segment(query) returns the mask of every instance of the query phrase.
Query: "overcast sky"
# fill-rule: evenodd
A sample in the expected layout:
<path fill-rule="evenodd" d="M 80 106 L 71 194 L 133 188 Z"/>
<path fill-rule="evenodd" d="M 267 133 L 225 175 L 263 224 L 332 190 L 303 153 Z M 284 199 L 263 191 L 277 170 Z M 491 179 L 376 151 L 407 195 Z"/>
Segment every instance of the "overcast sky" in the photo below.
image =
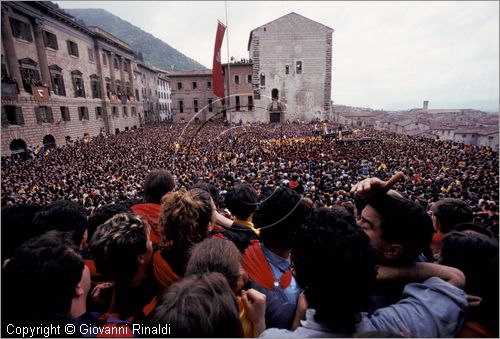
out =
<path fill-rule="evenodd" d="M 334 29 L 333 44 L 332 100 L 338 104 L 393 110 L 421 107 L 423 100 L 430 100 L 429 108 L 474 108 L 490 111 L 499 111 L 499 1 L 493 1 L 344 1 L 227 1 L 228 29 L 223 45 L 222 54 L 223 63 L 227 61 L 226 40 L 229 36 L 229 55 L 238 58 L 248 58 L 247 44 L 250 31 L 255 28 L 291 12 L 295 12 Z M 224 1 L 55 1 L 63 8 L 102 8 L 141 28 L 207 67 L 211 69 L 217 20 L 226 21 Z"/>

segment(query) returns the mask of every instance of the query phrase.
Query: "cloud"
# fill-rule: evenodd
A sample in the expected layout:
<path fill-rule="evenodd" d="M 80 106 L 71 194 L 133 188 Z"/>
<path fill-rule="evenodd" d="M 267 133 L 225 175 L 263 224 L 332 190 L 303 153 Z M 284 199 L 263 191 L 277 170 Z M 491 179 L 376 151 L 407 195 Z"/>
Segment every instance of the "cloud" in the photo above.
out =
<path fill-rule="evenodd" d="M 334 29 L 333 44 L 332 98 L 337 103 L 369 107 L 376 106 L 392 109 L 402 109 L 409 108 L 427 98 L 438 98 L 441 105 L 454 105 L 459 98 L 464 105 L 468 103 L 489 102 L 489 110 L 498 110 L 499 70 L 499 3 L 489 1 L 260 1 L 227 1 L 230 56 L 248 58 L 247 44 L 250 31 L 255 28 L 293 11 Z M 211 68 L 217 18 L 225 23 L 225 9 L 223 1 L 64 1 L 59 1 L 61 8 L 103 8 L 154 35 L 205 66 Z M 222 47 L 223 62 L 227 60 L 227 39 Z"/>

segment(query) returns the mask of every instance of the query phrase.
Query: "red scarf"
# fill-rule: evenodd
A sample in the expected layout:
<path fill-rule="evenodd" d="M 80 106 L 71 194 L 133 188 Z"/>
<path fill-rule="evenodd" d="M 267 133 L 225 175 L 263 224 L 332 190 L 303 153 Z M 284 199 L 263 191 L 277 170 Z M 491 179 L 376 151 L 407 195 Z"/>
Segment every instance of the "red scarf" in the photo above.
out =
<path fill-rule="evenodd" d="M 250 244 L 245 251 L 242 258 L 243 266 L 250 278 L 259 285 L 267 289 L 272 290 L 276 288 L 274 276 L 271 268 L 261 248 L 259 240 L 252 240 Z M 279 278 L 279 286 L 284 289 L 290 285 L 292 276 L 290 268 Z"/>
<path fill-rule="evenodd" d="M 142 204 L 137 204 L 131 207 L 132 212 L 140 216 L 146 220 L 151 227 L 150 238 L 153 244 L 159 244 L 161 240 L 161 233 L 159 223 L 159 217 L 161 205 L 152 203 L 140 203 Z"/>
<path fill-rule="evenodd" d="M 169 264 L 165 261 L 161 255 L 161 251 L 157 251 L 153 256 L 153 275 L 161 290 L 163 290 L 181 279 L 173 270 Z"/>

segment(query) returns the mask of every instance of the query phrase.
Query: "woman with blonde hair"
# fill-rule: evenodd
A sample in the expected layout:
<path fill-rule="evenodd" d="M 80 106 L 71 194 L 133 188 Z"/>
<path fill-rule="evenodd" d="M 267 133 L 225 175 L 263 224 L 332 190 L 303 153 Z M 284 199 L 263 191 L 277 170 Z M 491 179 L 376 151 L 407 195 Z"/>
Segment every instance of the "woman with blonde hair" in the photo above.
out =
<path fill-rule="evenodd" d="M 188 190 L 182 189 L 175 192 L 171 192 L 165 195 L 162 199 L 159 221 L 162 236 L 161 243 L 162 249 L 156 252 L 153 258 L 153 271 L 156 279 L 162 288 L 166 288 L 184 276 L 185 270 L 191 247 L 206 238 L 211 227 L 212 217 L 215 206 L 209 193 L 200 189 L 196 189 Z"/>

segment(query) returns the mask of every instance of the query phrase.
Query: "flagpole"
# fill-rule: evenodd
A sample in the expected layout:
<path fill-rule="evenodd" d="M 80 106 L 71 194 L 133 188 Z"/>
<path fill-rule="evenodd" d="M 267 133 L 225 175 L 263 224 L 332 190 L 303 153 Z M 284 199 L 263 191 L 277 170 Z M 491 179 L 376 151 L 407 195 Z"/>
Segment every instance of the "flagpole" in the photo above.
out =
<path fill-rule="evenodd" d="M 228 25 L 227 4 L 227 0 L 225 0 L 225 16 L 226 32 L 227 54 L 227 74 L 226 78 L 227 82 L 227 91 L 226 100 L 227 106 L 229 109 L 229 126 L 232 127 L 231 113 L 230 98 L 230 72 L 229 41 L 229 32 Z M 231 141 L 232 139 L 232 129 L 231 131 Z"/>

